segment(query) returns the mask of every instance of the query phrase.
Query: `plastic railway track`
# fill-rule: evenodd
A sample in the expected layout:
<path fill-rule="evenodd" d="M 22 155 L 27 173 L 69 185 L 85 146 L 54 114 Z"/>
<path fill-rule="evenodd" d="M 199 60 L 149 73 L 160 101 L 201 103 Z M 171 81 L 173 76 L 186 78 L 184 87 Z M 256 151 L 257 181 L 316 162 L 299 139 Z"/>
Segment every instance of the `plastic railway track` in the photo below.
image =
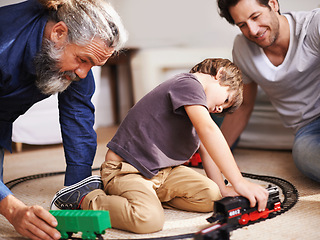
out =
<path fill-rule="evenodd" d="M 267 219 L 273 218 L 287 211 L 293 207 L 297 202 L 299 198 L 298 192 L 294 185 L 287 181 L 283 179 L 276 177 L 270 176 L 258 175 L 247 173 L 242 173 L 243 177 L 252 179 L 266 182 L 274 185 L 280 188 L 285 199 L 281 203 L 281 210 L 275 213 L 270 215 L 266 218 L 263 218 L 253 222 L 249 222 L 248 224 L 244 225 L 240 225 L 232 227 L 232 230 L 234 230 L 242 227 L 251 225 L 258 222 L 264 221 Z M 10 189 L 11 189 L 21 183 L 32 180 L 36 179 L 65 174 L 62 170 L 61 172 L 56 172 L 37 174 L 19 178 L 10 181 L 4 184 Z M 148 238 L 141 238 L 135 240 L 144 240 L 148 239 L 155 240 L 165 240 L 182 239 L 193 238 L 195 233 L 191 233 L 187 234 L 183 234 L 171 236 L 164 237 Z M 103 240 L 103 238 L 101 235 L 97 238 Z M 95 171 L 100 169 L 98 167 L 92 170 Z M 72 237 L 69 239 L 82 239 L 78 238 Z"/>

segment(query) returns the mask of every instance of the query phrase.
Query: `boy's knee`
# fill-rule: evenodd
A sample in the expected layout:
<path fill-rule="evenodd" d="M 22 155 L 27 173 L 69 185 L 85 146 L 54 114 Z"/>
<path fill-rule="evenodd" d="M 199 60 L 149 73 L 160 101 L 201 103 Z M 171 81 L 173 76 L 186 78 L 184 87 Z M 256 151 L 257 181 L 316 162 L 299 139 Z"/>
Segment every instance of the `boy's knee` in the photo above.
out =
<path fill-rule="evenodd" d="M 135 214 L 135 219 L 133 223 L 131 231 L 138 234 L 152 233 L 155 232 L 162 230 L 165 221 L 163 209 L 156 211 L 145 212 L 142 214 Z"/>
<path fill-rule="evenodd" d="M 200 190 L 195 196 L 195 201 L 192 207 L 193 211 L 200 212 L 212 212 L 214 207 L 214 202 L 221 199 L 222 197 L 220 190 L 217 184 L 211 180 L 207 179 L 209 180 L 207 185 Z"/>
<path fill-rule="evenodd" d="M 204 203 L 202 208 L 202 212 L 208 212 L 213 211 L 214 206 L 214 202 L 221 199 L 222 197 L 222 196 L 218 187 L 213 189 L 212 188 L 208 189 L 207 194 L 208 197 L 207 197 L 205 202 Z"/>

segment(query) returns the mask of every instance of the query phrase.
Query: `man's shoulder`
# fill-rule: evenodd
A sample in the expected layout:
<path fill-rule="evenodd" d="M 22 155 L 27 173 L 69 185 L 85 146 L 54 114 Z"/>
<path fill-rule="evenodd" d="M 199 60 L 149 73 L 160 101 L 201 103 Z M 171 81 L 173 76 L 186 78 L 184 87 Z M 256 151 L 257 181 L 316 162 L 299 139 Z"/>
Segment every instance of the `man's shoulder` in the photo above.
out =
<path fill-rule="evenodd" d="M 291 11 L 283 13 L 283 15 L 288 15 L 293 17 L 294 18 L 304 20 L 307 16 L 311 16 L 318 15 L 320 14 L 320 8 L 315 8 L 315 9 L 308 11 Z"/>
<path fill-rule="evenodd" d="M 309 25 L 311 23 L 320 24 L 320 8 L 317 8 L 310 11 L 303 11 L 287 12 L 283 14 L 287 19 L 292 19 L 297 25 L 297 27 L 301 26 L 305 27 Z"/>
<path fill-rule="evenodd" d="M 288 20 L 291 27 L 290 27 L 293 32 L 292 33 L 295 38 L 299 39 L 304 42 L 308 44 L 306 45 L 310 47 L 316 47 L 318 50 L 318 44 L 317 43 L 319 39 L 320 35 L 320 8 L 319 8 L 308 11 L 302 11 L 286 13 L 284 14 Z"/>
<path fill-rule="evenodd" d="M 236 36 L 234 40 L 234 46 L 236 46 L 243 45 L 243 44 L 247 45 L 251 42 L 241 33 L 237 35 Z"/>
<path fill-rule="evenodd" d="M 41 18 L 41 16 L 45 15 L 46 10 L 45 10 L 37 0 L 30 0 L 26 1 L 1 7 L 0 8 L 0 17 L 1 25 L 0 27 L 1 31 L 17 31 L 21 29 L 24 29 L 28 24 L 32 23 L 37 19 Z"/>
<path fill-rule="evenodd" d="M 233 46 L 233 56 L 236 55 L 247 56 L 253 54 L 257 55 L 258 54 L 260 53 L 259 47 L 254 43 L 250 41 L 241 33 L 242 34 L 238 34 L 235 38 Z"/>
<path fill-rule="evenodd" d="M 24 1 L 23 1 L 11 4 L 3 5 L 0 7 L 0 11 L 4 13 L 4 12 L 13 11 L 22 11 L 24 10 L 25 12 L 31 10 L 29 9 L 36 11 L 43 10 L 43 8 L 40 3 L 36 0 L 26 0 Z M 17 14 L 12 14 L 12 12 L 8 14 L 14 16 Z"/>

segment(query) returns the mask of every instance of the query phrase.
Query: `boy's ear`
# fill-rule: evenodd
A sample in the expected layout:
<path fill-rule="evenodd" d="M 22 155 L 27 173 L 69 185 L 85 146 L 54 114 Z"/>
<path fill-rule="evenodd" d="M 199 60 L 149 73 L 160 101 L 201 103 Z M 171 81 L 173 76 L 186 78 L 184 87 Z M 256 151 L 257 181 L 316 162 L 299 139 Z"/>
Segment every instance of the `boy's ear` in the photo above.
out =
<path fill-rule="evenodd" d="M 66 42 L 68 35 L 68 28 L 66 24 L 63 22 L 61 21 L 57 23 L 52 27 L 50 34 L 50 40 L 54 42 L 57 46 L 61 46 L 62 45 Z"/>
<path fill-rule="evenodd" d="M 220 80 L 224 81 L 226 74 L 225 68 L 223 67 L 221 67 L 218 71 L 216 75 L 216 79 L 219 81 L 222 81 Z"/>

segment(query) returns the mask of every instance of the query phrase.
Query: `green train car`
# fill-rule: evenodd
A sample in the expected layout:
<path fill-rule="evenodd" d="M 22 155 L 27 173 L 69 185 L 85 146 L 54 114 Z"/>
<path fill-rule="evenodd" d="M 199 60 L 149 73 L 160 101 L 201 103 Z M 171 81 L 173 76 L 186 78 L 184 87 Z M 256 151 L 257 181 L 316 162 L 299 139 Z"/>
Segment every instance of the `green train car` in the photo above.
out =
<path fill-rule="evenodd" d="M 102 240 L 101 234 L 104 234 L 106 229 L 111 227 L 110 217 L 108 211 L 84 210 L 50 210 L 49 212 L 56 218 L 58 222 L 58 226 L 56 228 L 61 234 L 61 239 L 67 239 L 71 237 L 73 233 L 82 232 L 82 239 L 96 239 L 97 237 Z"/>

